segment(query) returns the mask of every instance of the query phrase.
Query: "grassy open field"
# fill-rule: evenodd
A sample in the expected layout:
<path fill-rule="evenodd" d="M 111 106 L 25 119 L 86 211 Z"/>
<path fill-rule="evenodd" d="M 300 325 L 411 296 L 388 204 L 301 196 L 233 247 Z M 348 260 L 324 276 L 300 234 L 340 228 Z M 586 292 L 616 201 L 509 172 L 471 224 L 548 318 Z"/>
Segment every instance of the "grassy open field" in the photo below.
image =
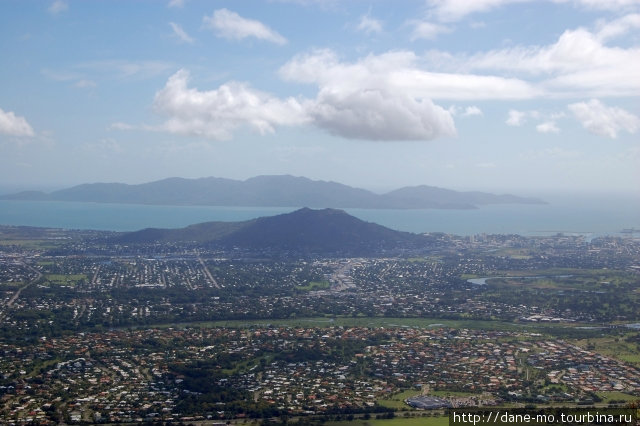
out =
<path fill-rule="evenodd" d="M 46 274 L 44 279 L 50 283 L 50 284 L 55 285 L 67 286 L 74 287 L 81 281 L 87 281 L 87 275 L 83 274 L 71 274 L 67 275 L 57 274 Z"/>
<path fill-rule="evenodd" d="M 640 368 L 640 350 L 637 344 L 635 343 L 625 341 L 625 336 L 605 336 L 596 338 L 576 340 L 576 344 L 582 347 L 593 350 L 604 355 L 624 361 L 634 365 Z"/>
<path fill-rule="evenodd" d="M 294 290 L 309 291 L 321 290 L 330 288 L 330 283 L 327 281 L 313 281 L 303 286 L 296 286 Z"/>
<path fill-rule="evenodd" d="M 45 250 L 55 248 L 63 244 L 63 242 L 58 240 L 38 239 L 6 239 L 0 238 L 0 246 L 18 246 L 26 249 L 41 250 Z"/>
<path fill-rule="evenodd" d="M 454 320 L 437 318 L 400 318 L 378 317 L 326 317 L 276 319 L 232 320 L 197 322 L 150 325 L 149 328 L 184 327 L 219 327 L 242 328 L 256 326 L 312 327 L 327 327 L 338 326 L 374 328 L 385 327 L 395 327 L 436 328 L 440 327 L 508 331 L 523 331 L 535 333 L 552 334 L 559 332 L 569 332 L 573 335 L 584 333 L 601 335 L 607 330 L 580 330 L 575 327 L 585 324 L 570 323 L 572 324 L 552 323 L 537 324 L 531 323 L 517 323 L 495 320 L 475 320 L 458 319 Z"/>
<path fill-rule="evenodd" d="M 597 395 L 602 399 L 604 403 L 608 403 L 612 401 L 640 401 L 640 396 L 635 396 L 620 392 L 597 392 Z"/>
<path fill-rule="evenodd" d="M 413 396 L 420 395 L 421 392 L 417 390 L 407 390 L 397 394 L 392 395 L 387 398 L 377 400 L 378 404 L 385 407 L 397 409 L 405 409 L 403 410 L 412 409 L 408 405 L 404 403 L 404 400 L 408 398 Z"/>
<path fill-rule="evenodd" d="M 442 426 L 449 425 L 449 419 L 447 415 L 442 417 L 398 417 L 391 419 L 377 419 L 373 418 L 368 420 L 357 419 L 352 421 L 330 422 L 325 423 L 326 426 Z"/>
<path fill-rule="evenodd" d="M 22 281 L 17 281 L 13 282 L 8 282 L 0 283 L 0 291 L 12 291 L 24 286 L 25 283 Z"/>

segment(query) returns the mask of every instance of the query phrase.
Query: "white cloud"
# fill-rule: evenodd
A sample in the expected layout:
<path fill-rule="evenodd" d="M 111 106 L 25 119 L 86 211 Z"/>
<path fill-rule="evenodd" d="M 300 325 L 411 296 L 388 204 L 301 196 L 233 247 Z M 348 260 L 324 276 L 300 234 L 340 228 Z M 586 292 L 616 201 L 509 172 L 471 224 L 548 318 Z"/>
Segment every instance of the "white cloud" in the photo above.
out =
<path fill-rule="evenodd" d="M 446 22 L 451 22 L 460 20 L 471 14 L 486 12 L 493 9 L 512 4 L 521 3 L 538 2 L 541 0 L 427 0 L 431 13 L 441 21 Z M 631 10 L 640 5 L 640 0 L 549 0 L 555 3 L 564 3 L 571 2 L 575 7 L 589 9 L 616 11 L 622 11 Z"/>
<path fill-rule="evenodd" d="M 625 49 L 606 47 L 601 42 L 594 34 L 584 29 L 566 30 L 553 45 L 541 47 L 518 47 L 481 53 L 471 58 L 468 64 L 472 69 L 485 69 L 517 71 L 534 75 L 538 74 L 558 72 L 574 72 L 586 68 L 600 68 L 620 65 L 638 55 L 637 49 Z"/>
<path fill-rule="evenodd" d="M 482 110 L 476 106 L 468 106 L 463 109 L 460 107 L 453 105 L 448 108 L 448 111 L 454 116 L 459 115 L 463 117 L 476 116 L 482 116 L 483 114 Z"/>
<path fill-rule="evenodd" d="M 66 1 L 60 0 L 56 0 L 49 6 L 48 10 L 52 15 L 56 15 L 67 10 L 68 8 L 68 4 Z"/>
<path fill-rule="evenodd" d="M 381 33 L 383 30 L 383 26 L 381 21 L 377 19 L 372 18 L 368 15 L 363 15 L 360 19 L 356 29 L 363 32 L 367 34 L 377 33 Z"/>
<path fill-rule="evenodd" d="M 15 115 L 11 110 L 6 112 L 0 108 L 0 134 L 3 134 L 13 136 L 24 136 L 31 137 L 35 135 L 34 130 L 24 117 Z"/>
<path fill-rule="evenodd" d="M 512 126 L 521 126 L 526 121 L 526 117 L 527 113 L 522 111 L 514 110 L 513 109 L 508 111 L 508 117 L 506 121 L 506 124 Z"/>
<path fill-rule="evenodd" d="M 195 40 L 190 36 L 186 33 L 180 25 L 173 22 L 168 22 L 171 27 L 173 31 L 175 36 L 181 41 L 187 43 L 193 43 Z"/>
<path fill-rule="evenodd" d="M 540 133 L 559 133 L 560 129 L 556 126 L 558 125 L 553 121 L 547 121 L 542 123 L 541 123 L 536 126 L 536 130 Z"/>
<path fill-rule="evenodd" d="M 430 87 L 406 74 L 418 71 L 414 68 L 415 56 L 410 52 L 391 52 L 380 55 L 370 55 L 354 63 L 341 63 L 334 52 L 326 49 L 295 57 L 281 68 L 280 73 L 284 79 L 315 84 L 318 88 L 317 98 L 306 105 L 307 112 L 316 125 L 332 133 L 349 138 L 375 140 L 428 140 L 443 136 L 452 136 L 456 134 L 455 126 L 450 112 L 434 104 L 428 94 Z"/>
<path fill-rule="evenodd" d="M 499 7 L 506 4 L 527 2 L 533 0 L 427 0 L 432 11 L 439 20 L 449 22 L 459 20 L 470 14 L 480 12 L 485 12 L 491 9 Z"/>
<path fill-rule="evenodd" d="M 585 92 L 593 96 L 630 96 L 640 91 L 640 75 L 637 71 L 640 67 L 640 48 L 636 47 L 623 48 L 605 46 L 597 35 L 584 29 L 566 30 L 555 43 L 547 46 L 516 47 L 480 53 L 467 58 L 456 57 L 453 62 L 457 63 L 459 68 L 474 70 L 508 71 L 518 73 L 533 79 L 539 90 L 555 96 L 584 96 Z M 432 57 L 437 58 L 435 54 L 431 53 Z"/>
<path fill-rule="evenodd" d="M 529 99 L 543 94 L 523 80 L 482 75 L 439 73 L 424 71 L 419 65 L 419 58 L 411 51 L 393 51 L 377 55 L 369 55 L 353 63 L 341 63 L 333 51 L 326 49 L 312 52 L 308 54 L 296 56 L 280 69 L 281 76 L 287 80 L 318 84 L 321 88 L 328 85 L 344 90 L 351 88 L 386 87 L 392 92 L 410 94 L 416 98 L 462 100 L 487 99 Z"/>
<path fill-rule="evenodd" d="M 399 87 L 388 74 L 397 64 L 392 53 L 390 58 L 372 56 L 353 64 L 341 64 L 331 51 L 321 51 L 294 60 L 283 67 L 280 72 L 283 77 L 290 80 L 305 81 L 318 85 L 318 95 L 313 99 L 281 99 L 254 89 L 243 83 L 230 82 L 210 91 L 202 91 L 188 87 L 188 73 L 184 69 L 172 76 L 164 88 L 156 94 L 154 105 L 156 111 L 168 117 L 160 129 L 168 132 L 198 135 L 214 139 L 228 139 L 238 127 L 250 126 L 261 133 L 273 132 L 277 126 L 313 125 L 336 135 L 347 138 L 384 141 L 397 140 L 428 140 L 445 136 L 455 136 L 456 130 L 451 113 L 443 108 L 434 104 L 430 98 Z M 468 108 L 466 113 L 477 114 L 476 108 Z M 124 127 L 128 126 L 115 123 L 112 127 Z"/>
<path fill-rule="evenodd" d="M 413 20 L 408 22 L 413 28 L 411 38 L 412 40 L 423 39 L 433 40 L 439 35 L 445 33 L 449 33 L 453 31 L 450 27 L 440 24 L 424 21 Z"/>
<path fill-rule="evenodd" d="M 618 37 L 627 33 L 633 29 L 640 28 L 640 14 L 635 13 L 624 16 L 614 21 L 601 23 L 597 33 L 596 34 L 597 38 L 602 41 L 606 41 Z"/>
<path fill-rule="evenodd" d="M 262 134 L 273 132 L 277 126 L 289 126 L 303 124 L 307 120 L 301 104 L 293 98 L 281 100 L 270 95 L 256 90 L 243 83 L 233 82 L 224 84 L 214 90 L 204 91 L 188 87 L 189 72 L 181 70 L 170 77 L 164 88 L 155 95 L 154 107 L 157 112 L 168 117 L 160 129 L 173 133 L 195 135 L 217 140 L 229 139 L 237 128 L 244 126 L 252 127 Z"/>
<path fill-rule="evenodd" d="M 601 10 L 617 11 L 621 11 L 628 10 L 640 6 L 640 0 L 605 0 L 607 1 L 599 0 L 573 0 L 574 4 L 590 9 Z M 566 0 L 553 0 L 560 3 L 568 1 Z"/>
<path fill-rule="evenodd" d="M 517 127 L 524 125 L 529 120 L 545 120 L 536 125 L 536 130 L 540 133 L 559 133 L 560 129 L 557 124 L 557 120 L 565 117 L 564 112 L 554 112 L 550 113 L 533 110 L 522 111 L 513 109 L 509 109 L 505 123 L 510 126 Z"/>
<path fill-rule="evenodd" d="M 456 135 L 455 126 L 450 113 L 428 99 L 416 99 L 407 94 L 395 94 L 383 88 L 359 88 L 355 90 L 344 91 L 325 88 L 320 91 L 316 100 L 310 106 L 307 111 L 315 124 L 333 134 L 348 138 L 385 141 L 394 140 L 430 140 L 438 137 Z"/>
<path fill-rule="evenodd" d="M 167 3 L 167 7 L 174 8 L 181 8 L 185 6 L 186 0 L 170 0 L 168 4 Z"/>
<path fill-rule="evenodd" d="M 605 137 L 616 138 L 618 134 L 621 130 L 625 130 L 630 133 L 635 133 L 640 127 L 640 118 L 629 112 L 621 108 L 615 107 L 609 107 L 605 105 L 597 99 L 592 99 L 589 101 L 570 104 L 568 108 L 585 129 L 594 134 Z"/>
<path fill-rule="evenodd" d="M 476 106 L 468 106 L 462 114 L 462 116 L 482 116 L 483 114 L 482 110 Z"/>
<path fill-rule="evenodd" d="M 248 37 L 252 37 L 282 45 L 287 43 L 286 38 L 259 21 L 245 18 L 242 17 L 236 13 L 225 9 L 220 9 L 215 11 L 211 17 L 205 16 L 203 19 L 204 25 L 213 30 L 221 37 L 236 40 L 241 40 Z"/>

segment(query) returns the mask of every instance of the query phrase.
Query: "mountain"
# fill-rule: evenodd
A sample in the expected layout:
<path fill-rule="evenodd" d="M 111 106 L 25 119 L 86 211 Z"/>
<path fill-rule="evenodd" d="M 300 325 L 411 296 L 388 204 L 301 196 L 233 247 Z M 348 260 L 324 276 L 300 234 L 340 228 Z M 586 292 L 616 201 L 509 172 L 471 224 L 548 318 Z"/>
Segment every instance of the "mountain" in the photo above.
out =
<path fill-rule="evenodd" d="M 136 204 L 232 206 L 277 207 L 307 206 L 314 208 L 326 208 L 423 209 L 429 208 L 470 209 L 485 204 L 508 203 L 544 203 L 540 200 L 507 195 L 497 195 L 479 192 L 459 192 L 441 188 L 426 186 L 405 187 L 385 194 L 380 194 L 334 182 L 318 181 L 286 175 L 260 176 L 243 181 L 211 177 L 196 179 L 172 178 L 136 185 L 117 183 L 104 183 L 84 184 L 49 193 L 30 191 L 2 196 L 4 200 L 59 201 L 69 201 Z"/>
<path fill-rule="evenodd" d="M 392 191 L 384 195 L 390 204 L 403 205 L 407 208 L 466 208 L 473 208 L 478 205 L 493 204 L 544 204 L 540 199 L 520 197 L 508 194 L 497 195 L 489 193 L 473 191 L 467 192 L 460 192 L 431 186 L 421 185 L 422 186 L 406 187 Z M 429 202 L 436 203 L 434 206 L 429 206 Z"/>
<path fill-rule="evenodd" d="M 423 236 L 394 230 L 358 219 L 341 210 L 331 209 L 316 210 L 305 208 L 290 213 L 260 218 L 242 222 L 211 222 L 198 224 L 179 229 L 155 229 L 151 228 L 116 236 L 116 242 L 123 244 L 182 242 L 196 242 L 224 248 L 236 248 L 257 251 L 269 251 L 270 253 L 289 252 L 338 255 L 361 256 L 393 250 L 421 247 L 428 241 Z"/>

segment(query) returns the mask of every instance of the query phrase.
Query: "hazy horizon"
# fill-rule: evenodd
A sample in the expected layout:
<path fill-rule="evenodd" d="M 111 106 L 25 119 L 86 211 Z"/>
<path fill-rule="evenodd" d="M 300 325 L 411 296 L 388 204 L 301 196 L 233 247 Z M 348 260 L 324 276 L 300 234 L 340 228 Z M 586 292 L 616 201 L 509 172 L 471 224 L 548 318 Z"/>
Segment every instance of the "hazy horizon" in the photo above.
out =
<path fill-rule="evenodd" d="M 547 198 L 559 198 L 574 197 L 578 199 L 617 199 L 631 196 L 640 198 L 640 188 L 613 190 L 609 191 L 599 190 L 552 188 L 541 189 L 498 187 L 489 188 L 473 186 L 466 186 L 456 187 L 440 185 L 434 185 L 427 182 L 410 182 L 400 185 L 377 186 L 352 184 L 333 179 L 311 178 L 307 176 L 301 176 L 291 175 L 295 177 L 302 177 L 317 181 L 334 182 L 355 188 L 364 189 L 377 194 L 381 194 L 405 187 L 411 187 L 425 185 L 462 192 L 473 191 L 497 194 L 509 194 L 527 197 L 538 197 L 548 202 Z M 243 181 L 257 176 L 236 179 L 222 176 L 201 176 L 197 177 L 169 176 L 155 180 L 148 180 L 127 182 L 119 181 L 92 181 L 53 185 L 49 183 L 17 184 L 8 184 L 0 183 L 0 196 L 13 194 L 25 191 L 39 191 L 48 193 L 84 184 L 107 183 L 123 183 L 129 185 L 135 185 L 153 182 L 171 178 L 199 179 L 212 177 L 238 180 Z"/>

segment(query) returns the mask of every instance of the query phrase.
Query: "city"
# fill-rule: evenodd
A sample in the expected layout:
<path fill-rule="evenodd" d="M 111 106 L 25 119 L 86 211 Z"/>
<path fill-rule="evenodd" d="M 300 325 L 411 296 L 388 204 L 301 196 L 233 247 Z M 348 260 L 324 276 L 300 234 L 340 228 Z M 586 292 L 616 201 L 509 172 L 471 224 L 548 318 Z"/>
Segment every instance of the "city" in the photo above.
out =
<path fill-rule="evenodd" d="M 405 403 L 393 404 L 394 395 L 428 395 L 451 406 L 582 404 L 623 405 L 640 398 L 640 361 L 637 357 L 640 335 L 634 325 L 640 321 L 640 241 L 632 238 L 602 237 L 588 241 L 582 236 L 523 237 L 514 235 L 479 235 L 467 238 L 442 233 L 427 235 L 429 245 L 397 257 L 265 259 L 263 252 L 213 250 L 193 244 L 109 244 L 110 232 L 3 227 L 0 251 L 2 300 L 1 421 L 23 423 L 37 422 L 236 421 L 254 418 L 336 419 L 359 416 L 415 415 L 416 409 Z"/>

